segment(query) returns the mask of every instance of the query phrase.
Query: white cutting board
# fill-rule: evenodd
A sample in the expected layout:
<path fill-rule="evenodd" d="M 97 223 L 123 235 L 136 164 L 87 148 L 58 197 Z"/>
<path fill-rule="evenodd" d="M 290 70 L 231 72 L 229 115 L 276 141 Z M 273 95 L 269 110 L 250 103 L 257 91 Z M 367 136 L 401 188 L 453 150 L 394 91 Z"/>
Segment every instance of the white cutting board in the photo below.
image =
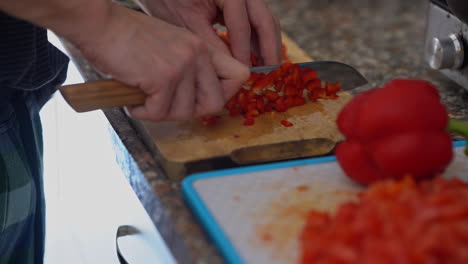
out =
<path fill-rule="evenodd" d="M 271 164 L 197 174 L 186 178 L 183 182 L 183 189 L 185 198 L 228 263 L 283 264 L 297 263 L 297 259 L 299 255 L 298 236 L 303 226 L 306 213 L 311 209 L 330 211 L 334 210 L 339 203 L 355 199 L 355 194 L 363 188 L 350 180 L 346 177 L 333 157 L 325 157 L 305 160 Z M 448 178 L 459 177 L 468 180 L 468 157 L 464 156 L 462 146 L 465 142 L 456 142 L 456 156 L 444 176 Z"/>

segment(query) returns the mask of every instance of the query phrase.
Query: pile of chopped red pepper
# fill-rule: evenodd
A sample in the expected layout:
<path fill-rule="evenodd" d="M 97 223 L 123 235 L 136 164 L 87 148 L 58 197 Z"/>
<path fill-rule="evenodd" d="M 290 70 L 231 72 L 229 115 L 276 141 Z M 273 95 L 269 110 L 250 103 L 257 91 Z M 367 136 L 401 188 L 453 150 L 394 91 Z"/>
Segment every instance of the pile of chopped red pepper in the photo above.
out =
<path fill-rule="evenodd" d="M 266 112 L 284 112 L 288 109 L 294 107 L 304 105 L 308 100 L 313 101 L 320 99 L 336 99 L 341 87 L 341 83 L 333 83 L 326 82 L 322 87 L 322 81 L 317 77 L 317 72 L 307 68 L 301 68 L 296 64 L 289 62 L 285 62 L 278 68 L 267 73 L 252 73 L 249 79 L 236 95 L 231 98 L 227 103 L 225 107 L 229 112 L 231 116 L 242 115 L 245 117 L 244 125 L 253 125 L 256 117 Z M 285 126 L 292 126 L 290 122 L 283 120 L 282 123 Z"/>
<path fill-rule="evenodd" d="M 286 48 L 284 44 L 282 46 L 282 55 L 283 63 L 276 69 L 266 73 L 258 72 L 253 72 L 248 80 L 238 92 L 227 103 L 225 107 L 229 112 L 231 116 L 244 115 L 244 125 L 249 126 L 254 125 L 256 117 L 267 112 L 284 112 L 290 108 L 303 105 L 308 101 L 315 101 L 319 99 L 334 99 L 338 98 L 337 93 L 341 88 L 341 83 L 335 83 L 323 82 L 317 77 L 317 72 L 307 68 L 301 68 L 297 65 L 290 62 L 286 54 Z M 217 116 L 213 116 L 201 120 L 202 124 L 209 125 L 213 124 L 221 118 Z M 227 32 L 217 31 L 218 35 L 229 45 L 229 36 Z M 251 57 L 251 62 L 253 66 L 258 66 L 258 59 L 252 52 Z M 290 127 L 294 125 L 286 120 L 281 120 L 281 124 L 286 127 Z"/>
<path fill-rule="evenodd" d="M 341 205 L 335 215 L 313 211 L 309 213 L 305 226 L 300 237 L 301 255 L 301 263 L 305 264 L 316 263 L 338 263 L 342 264 L 361 263 L 374 263 L 389 264 L 400 263 L 417 264 L 430 263 L 439 264 L 446 263 L 457 264 L 468 263 L 468 184 L 458 179 L 446 180 L 442 178 L 416 183 L 413 178 L 408 177 L 398 181 L 385 181 L 374 184 L 367 190 L 361 193 L 358 202 L 351 202 Z"/>

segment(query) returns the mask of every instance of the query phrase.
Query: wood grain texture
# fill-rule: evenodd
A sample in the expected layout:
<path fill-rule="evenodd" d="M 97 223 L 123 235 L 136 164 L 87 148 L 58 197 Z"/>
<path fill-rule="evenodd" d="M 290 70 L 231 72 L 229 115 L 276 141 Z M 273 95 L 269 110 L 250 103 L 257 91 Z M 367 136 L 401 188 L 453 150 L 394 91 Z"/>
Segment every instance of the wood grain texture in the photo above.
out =
<path fill-rule="evenodd" d="M 125 105 L 139 105 L 144 103 L 146 95 L 140 89 L 123 84 L 123 83 L 112 80 L 101 80 L 97 81 L 93 81 L 80 84 L 67 85 L 58 88 L 66 101 L 76 112 L 85 112 L 99 109 L 103 109 L 115 107 L 119 107 Z"/>
<path fill-rule="evenodd" d="M 221 164 L 227 160 L 231 161 L 230 156 L 233 151 L 241 148 L 306 139 L 322 138 L 329 139 L 336 143 L 343 139 L 335 124 L 338 112 L 351 98 L 350 93 L 342 92 L 337 100 L 320 100 L 316 102 L 311 102 L 299 107 L 292 108 L 283 113 L 272 112 L 264 114 L 255 119 L 255 126 L 243 126 L 243 116 L 232 117 L 226 112 L 221 113 L 222 118 L 213 126 L 202 125 L 198 120 L 183 122 L 160 122 L 156 123 L 143 121 L 133 121 L 146 143 L 160 162 L 170 178 L 180 179 L 194 172 L 218 169 L 226 166 Z M 283 33 L 283 41 L 287 48 L 287 56 L 294 62 L 305 62 L 313 60 L 295 43 Z M 285 127 L 281 125 L 280 120 L 287 120 L 293 123 L 294 127 Z M 319 152 L 315 155 L 323 155 L 328 153 Z"/>

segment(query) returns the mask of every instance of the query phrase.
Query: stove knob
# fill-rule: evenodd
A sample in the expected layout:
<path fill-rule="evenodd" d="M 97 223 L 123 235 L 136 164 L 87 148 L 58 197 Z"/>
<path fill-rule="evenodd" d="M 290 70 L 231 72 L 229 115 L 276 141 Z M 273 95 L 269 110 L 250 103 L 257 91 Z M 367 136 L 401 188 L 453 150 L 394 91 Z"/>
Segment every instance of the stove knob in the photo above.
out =
<path fill-rule="evenodd" d="M 464 51 L 463 44 L 459 37 L 455 34 L 451 34 L 448 38 L 433 38 L 426 49 L 428 62 L 431 68 L 436 70 L 449 69 L 456 69 L 460 68 L 463 64 L 464 58 Z"/>

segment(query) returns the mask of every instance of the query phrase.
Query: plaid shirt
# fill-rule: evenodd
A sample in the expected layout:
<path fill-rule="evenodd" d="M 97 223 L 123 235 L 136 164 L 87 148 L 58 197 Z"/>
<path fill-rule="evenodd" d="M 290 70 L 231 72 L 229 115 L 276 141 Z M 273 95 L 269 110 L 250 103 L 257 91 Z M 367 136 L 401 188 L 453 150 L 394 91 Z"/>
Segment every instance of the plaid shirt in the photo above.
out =
<path fill-rule="evenodd" d="M 68 59 L 51 45 L 47 42 L 47 32 L 26 22 L 12 18 L 0 12 L 0 166 L 0 264 L 7 263 L 23 264 L 30 263 L 43 263 L 44 246 L 45 210 L 42 175 L 42 133 L 39 110 L 52 94 L 56 85 L 62 83 L 65 78 Z"/>

